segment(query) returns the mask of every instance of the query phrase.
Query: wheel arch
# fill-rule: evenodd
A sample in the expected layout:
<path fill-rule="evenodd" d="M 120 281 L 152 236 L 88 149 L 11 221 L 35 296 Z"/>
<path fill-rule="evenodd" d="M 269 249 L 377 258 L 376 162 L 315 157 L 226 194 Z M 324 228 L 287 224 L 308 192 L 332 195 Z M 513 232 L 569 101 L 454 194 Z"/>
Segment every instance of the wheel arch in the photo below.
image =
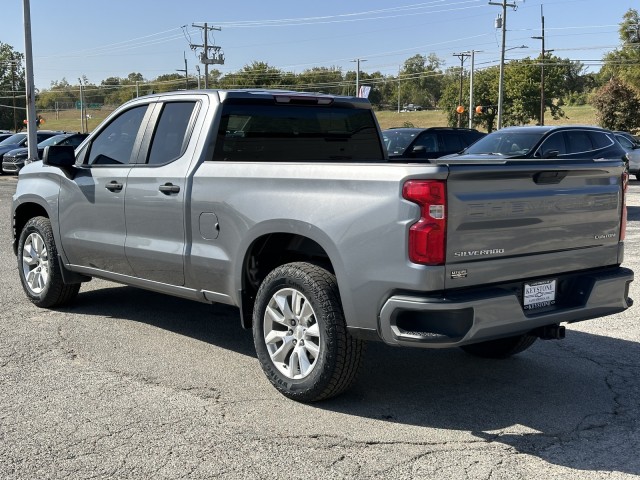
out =
<path fill-rule="evenodd" d="M 43 205 L 37 202 L 29 201 L 31 202 L 20 203 L 15 209 L 13 213 L 13 251 L 16 256 L 18 253 L 18 243 L 21 232 L 28 221 L 32 218 L 39 216 L 47 218 L 51 220 L 51 216 L 47 208 Z M 57 233 L 54 228 L 54 238 L 57 237 Z"/>
<path fill-rule="evenodd" d="M 341 276 L 341 261 L 336 246 L 325 234 L 315 227 L 305 223 L 296 224 L 288 222 L 289 229 L 285 232 L 281 229 L 261 229 L 257 235 L 253 235 L 246 248 L 240 250 L 243 254 L 243 258 L 236 263 L 236 287 L 239 294 L 242 328 L 251 328 L 253 307 L 255 296 L 260 285 L 268 273 L 278 266 L 288 263 L 299 261 L 303 261 L 315 264 L 324 268 L 335 275 L 339 285 Z"/>

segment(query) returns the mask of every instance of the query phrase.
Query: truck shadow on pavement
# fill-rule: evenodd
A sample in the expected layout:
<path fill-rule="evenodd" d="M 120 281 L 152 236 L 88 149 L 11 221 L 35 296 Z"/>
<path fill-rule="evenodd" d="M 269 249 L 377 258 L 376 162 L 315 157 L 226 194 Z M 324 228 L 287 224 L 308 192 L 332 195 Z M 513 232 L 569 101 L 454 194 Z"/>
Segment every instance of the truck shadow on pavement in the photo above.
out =
<path fill-rule="evenodd" d="M 579 470 L 611 472 L 640 475 L 640 363 L 640 343 L 572 330 L 569 325 L 566 340 L 539 342 L 525 352 L 507 360 L 490 360 L 473 357 L 458 349 L 432 350 L 393 348 L 381 343 L 369 343 L 361 375 L 353 387 L 338 398 L 299 408 L 318 409 L 397 425 L 401 429 L 408 426 L 433 429 L 433 443 L 437 445 L 444 436 L 436 430 L 458 430 L 465 435 L 445 435 L 458 450 L 465 443 L 471 448 L 487 448 L 498 442 L 520 453 L 537 457 L 547 462 Z M 145 324 L 198 340 L 249 357 L 255 357 L 251 333 L 240 328 L 238 309 L 226 306 L 201 304 L 128 287 L 115 286 L 81 293 L 76 302 L 67 312 Z M 288 402 L 274 390 L 269 402 Z M 419 431 L 420 443 L 432 433 Z"/>
<path fill-rule="evenodd" d="M 239 309 L 222 304 L 207 304 L 173 297 L 131 287 L 121 286 L 108 286 L 110 287 L 87 291 L 81 291 L 74 304 L 64 309 L 70 313 L 101 316 L 142 323 L 188 337 L 255 358 L 255 352 L 251 332 L 243 329 L 240 324 Z"/>
<path fill-rule="evenodd" d="M 339 412 L 396 423 L 439 429 L 468 431 L 481 442 L 499 442 L 527 455 L 534 455 L 548 462 L 580 470 L 617 471 L 640 476 L 640 461 L 637 454 L 640 448 L 640 344 L 614 338 L 573 331 L 568 326 L 566 340 L 538 342 L 526 352 L 503 361 L 476 358 L 458 350 L 427 351 L 399 349 L 380 344 L 370 344 L 366 367 L 356 387 L 343 396 L 318 406 Z"/>

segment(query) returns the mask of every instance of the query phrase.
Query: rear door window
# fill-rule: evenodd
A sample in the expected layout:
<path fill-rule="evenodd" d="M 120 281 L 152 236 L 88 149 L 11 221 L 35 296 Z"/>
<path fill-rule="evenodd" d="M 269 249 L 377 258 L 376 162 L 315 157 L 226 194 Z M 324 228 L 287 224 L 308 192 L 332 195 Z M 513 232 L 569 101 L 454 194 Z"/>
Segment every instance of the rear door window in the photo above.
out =
<path fill-rule="evenodd" d="M 455 132 L 441 132 L 440 134 L 443 141 L 444 150 L 448 152 L 458 152 L 464 149 L 469 143 L 463 141 L 463 134 Z"/>
<path fill-rule="evenodd" d="M 223 105 L 221 124 L 218 132 L 213 160 L 224 161 L 293 162 L 333 162 L 384 161 L 384 155 L 373 113 L 368 109 L 335 106 L 322 106 L 230 103 Z"/>
<path fill-rule="evenodd" d="M 565 155 L 567 152 L 565 144 L 565 138 L 562 132 L 553 133 L 546 139 L 544 141 L 537 151 L 541 153 L 541 158 L 548 158 L 554 155 L 554 152 L 558 152 L 555 155 Z"/>
<path fill-rule="evenodd" d="M 161 165 L 166 164 L 179 157 L 183 154 L 190 136 L 193 114 L 197 103 L 193 101 L 187 102 L 170 102 L 165 104 L 162 109 L 152 141 L 147 163 L 151 165 Z"/>

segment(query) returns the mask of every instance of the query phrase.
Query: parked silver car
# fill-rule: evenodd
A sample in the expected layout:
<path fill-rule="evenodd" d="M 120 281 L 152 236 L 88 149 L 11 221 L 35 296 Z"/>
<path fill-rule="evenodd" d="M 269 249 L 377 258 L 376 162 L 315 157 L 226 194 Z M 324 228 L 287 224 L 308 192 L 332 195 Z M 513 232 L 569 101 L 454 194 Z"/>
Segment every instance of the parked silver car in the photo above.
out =
<path fill-rule="evenodd" d="M 616 139 L 627 153 L 627 157 L 629 161 L 628 169 L 630 174 L 635 175 L 636 179 L 640 180 L 640 142 L 631 141 L 634 137 L 624 132 L 614 132 Z"/>

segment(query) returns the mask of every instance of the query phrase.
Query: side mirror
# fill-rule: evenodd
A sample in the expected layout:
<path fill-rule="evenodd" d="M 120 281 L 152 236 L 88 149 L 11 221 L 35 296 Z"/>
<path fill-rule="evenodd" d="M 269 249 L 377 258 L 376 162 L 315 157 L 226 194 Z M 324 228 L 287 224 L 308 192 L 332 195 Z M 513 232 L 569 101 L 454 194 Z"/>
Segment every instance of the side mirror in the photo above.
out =
<path fill-rule="evenodd" d="M 43 154 L 43 165 L 54 166 L 65 168 L 72 167 L 76 163 L 75 150 L 73 146 L 62 146 L 57 145 L 45 147 Z"/>
<path fill-rule="evenodd" d="M 552 159 L 558 157 L 559 153 L 559 151 L 557 150 L 549 150 L 545 152 L 544 152 L 542 156 L 542 158 L 547 159 Z"/>

